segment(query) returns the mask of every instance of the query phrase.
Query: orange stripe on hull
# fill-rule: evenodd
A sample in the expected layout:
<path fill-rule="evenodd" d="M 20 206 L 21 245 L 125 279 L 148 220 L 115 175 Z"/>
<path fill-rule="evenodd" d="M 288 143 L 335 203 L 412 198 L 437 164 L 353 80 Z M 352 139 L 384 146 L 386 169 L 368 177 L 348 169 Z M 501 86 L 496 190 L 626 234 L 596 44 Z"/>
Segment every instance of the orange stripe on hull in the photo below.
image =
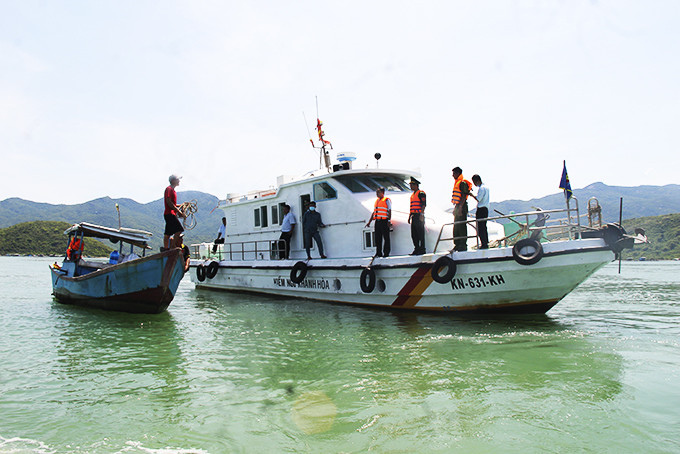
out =
<path fill-rule="evenodd" d="M 408 308 L 413 307 L 418 303 L 429 286 L 433 281 L 430 270 L 431 270 L 431 265 L 421 265 L 413 274 L 401 290 L 397 293 L 397 297 L 391 306 Z"/>

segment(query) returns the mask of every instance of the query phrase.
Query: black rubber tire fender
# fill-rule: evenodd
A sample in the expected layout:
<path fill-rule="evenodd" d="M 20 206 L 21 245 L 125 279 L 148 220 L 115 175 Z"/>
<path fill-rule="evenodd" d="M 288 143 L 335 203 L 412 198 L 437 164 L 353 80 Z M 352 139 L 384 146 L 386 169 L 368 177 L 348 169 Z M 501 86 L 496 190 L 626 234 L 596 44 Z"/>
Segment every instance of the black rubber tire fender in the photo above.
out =
<path fill-rule="evenodd" d="M 512 252 L 514 260 L 521 265 L 531 265 L 536 263 L 541 260 L 544 254 L 542 246 L 539 241 L 530 238 L 526 238 L 517 242 L 513 247 Z M 533 248 L 534 252 L 527 255 L 520 252 L 525 248 Z"/>
<path fill-rule="evenodd" d="M 206 267 L 201 264 L 197 266 L 196 271 L 196 277 L 199 282 L 203 282 L 206 278 Z"/>
<path fill-rule="evenodd" d="M 291 281 L 297 284 L 301 283 L 305 278 L 307 274 L 308 268 L 306 263 L 302 261 L 298 261 L 292 268 L 290 273 L 290 277 Z"/>
<path fill-rule="evenodd" d="M 211 261 L 206 270 L 206 276 L 209 280 L 215 277 L 218 271 L 219 267 L 219 263 L 216 261 Z"/>
<path fill-rule="evenodd" d="M 443 284 L 450 282 L 456 274 L 457 268 L 455 261 L 451 257 L 447 256 L 442 256 L 435 261 L 432 267 L 431 272 L 432 277 L 434 281 L 438 283 Z M 445 268 L 448 270 L 442 276 L 441 270 Z"/>
<path fill-rule="evenodd" d="M 372 268 L 368 267 L 362 270 L 360 277 L 360 286 L 361 290 L 365 293 L 370 293 L 374 290 L 376 283 L 376 276 L 375 272 Z"/>

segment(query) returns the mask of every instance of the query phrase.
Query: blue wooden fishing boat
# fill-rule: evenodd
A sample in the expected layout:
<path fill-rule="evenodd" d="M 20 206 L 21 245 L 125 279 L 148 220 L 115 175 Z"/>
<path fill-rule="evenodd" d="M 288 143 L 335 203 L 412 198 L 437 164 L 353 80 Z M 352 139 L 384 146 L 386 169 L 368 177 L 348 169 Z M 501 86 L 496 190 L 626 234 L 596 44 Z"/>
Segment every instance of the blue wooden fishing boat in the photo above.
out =
<path fill-rule="evenodd" d="M 67 254 L 61 265 L 55 264 L 50 266 L 52 279 L 53 295 L 58 302 L 69 304 L 73 304 L 111 310 L 138 313 L 159 313 L 165 311 L 173 299 L 179 284 L 185 272 L 185 261 L 182 249 L 174 248 L 147 256 L 148 243 L 151 233 L 139 230 L 121 228 L 115 229 L 82 222 L 74 225 L 64 232 L 69 238 Z M 119 243 L 119 250 L 112 252 L 108 260 L 86 260 L 81 257 L 85 237 L 107 239 L 114 243 Z M 141 257 L 135 253 L 135 247 L 141 249 Z"/>

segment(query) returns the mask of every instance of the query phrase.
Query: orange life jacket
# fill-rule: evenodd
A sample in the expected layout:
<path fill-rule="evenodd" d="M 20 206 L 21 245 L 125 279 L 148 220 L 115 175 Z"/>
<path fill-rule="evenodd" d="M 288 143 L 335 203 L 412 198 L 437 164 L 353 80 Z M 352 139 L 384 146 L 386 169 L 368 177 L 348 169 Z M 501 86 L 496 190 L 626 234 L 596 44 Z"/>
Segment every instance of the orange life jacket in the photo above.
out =
<path fill-rule="evenodd" d="M 461 175 L 456 179 L 453 189 L 451 202 L 455 205 L 467 202 L 467 198 L 469 194 L 470 189 L 472 188 L 472 184 Z M 465 182 L 468 187 L 467 193 L 463 193 L 460 188 L 461 182 Z"/>
<path fill-rule="evenodd" d="M 373 216 L 375 220 L 389 219 L 388 214 L 389 209 L 388 208 L 387 201 L 391 199 L 385 197 L 376 200 L 374 210 Z"/>
<path fill-rule="evenodd" d="M 422 213 L 423 211 L 422 203 L 420 198 L 420 194 L 425 192 L 418 189 L 417 191 L 413 192 L 410 198 L 410 213 L 416 213 L 414 214 Z"/>
<path fill-rule="evenodd" d="M 78 258 L 80 254 L 80 251 L 82 243 L 79 237 L 74 236 L 71 240 L 67 250 L 67 258 L 70 260 L 74 260 Z"/>

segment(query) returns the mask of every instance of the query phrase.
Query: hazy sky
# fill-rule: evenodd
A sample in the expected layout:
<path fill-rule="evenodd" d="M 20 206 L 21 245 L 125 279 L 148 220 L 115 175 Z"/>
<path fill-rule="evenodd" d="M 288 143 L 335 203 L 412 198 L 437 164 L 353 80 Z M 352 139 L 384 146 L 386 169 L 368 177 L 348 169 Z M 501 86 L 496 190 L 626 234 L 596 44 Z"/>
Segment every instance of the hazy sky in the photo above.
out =
<path fill-rule="evenodd" d="M 318 167 L 318 156 L 310 144 L 303 111 L 314 136 L 317 96 L 321 118 L 335 150 L 357 153 L 356 167 L 375 166 L 374 153 L 381 152 L 380 168 L 421 169 L 423 188 L 432 200 L 443 206 L 450 201 L 451 167 L 461 165 L 467 178 L 478 172 L 491 189 L 491 200 L 527 199 L 557 192 L 564 158 L 574 189 L 597 181 L 622 186 L 679 183 L 680 57 L 680 1 L 476 1 L 193 1 L 66 1 L 0 0 L 0 145 L 2 149 L 0 200 L 13 197 L 52 203 L 78 203 L 104 196 L 132 198 L 142 203 L 161 198 L 170 172 L 184 175 L 179 190 L 201 190 L 223 198 L 228 193 L 270 188 L 281 174 L 298 175 Z"/>

